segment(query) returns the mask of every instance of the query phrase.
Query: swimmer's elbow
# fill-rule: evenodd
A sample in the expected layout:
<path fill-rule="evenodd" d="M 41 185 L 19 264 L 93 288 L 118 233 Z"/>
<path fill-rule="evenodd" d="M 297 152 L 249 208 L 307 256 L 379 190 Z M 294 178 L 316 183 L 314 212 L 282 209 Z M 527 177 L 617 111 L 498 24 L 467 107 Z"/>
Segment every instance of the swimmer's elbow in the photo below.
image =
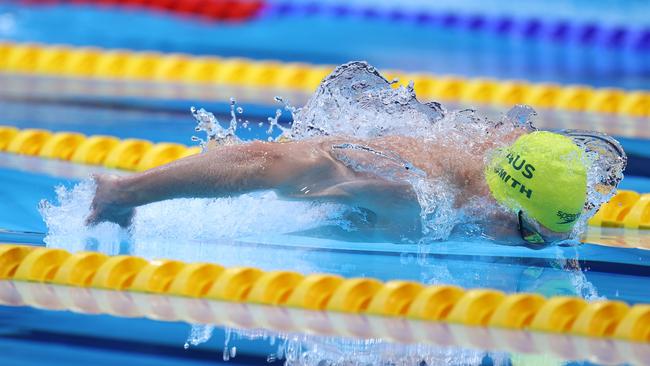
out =
<path fill-rule="evenodd" d="M 285 190 L 287 186 L 291 186 L 309 175 L 309 171 L 318 167 L 315 161 L 308 155 L 307 144 L 293 143 L 285 143 L 281 144 L 255 141 L 234 149 L 225 150 L 215 156 L 215 158 L 228 162 L 225 174 L 232 177 L 231 181 L 254 190 L 260 189 Z"/>
<path fill-rule="evenodd" d="M 316 148 L 312 144 L 299 142 L 293 143 L 259 143 L 254 148 L 254 157 L 261 168 L 260 173 L 269 180 L 278 185 L 283 185 L 307 181 L 320 178 L 320 175 L 330 172 L 329 165 L 331 165 L 323 152 Z"/>

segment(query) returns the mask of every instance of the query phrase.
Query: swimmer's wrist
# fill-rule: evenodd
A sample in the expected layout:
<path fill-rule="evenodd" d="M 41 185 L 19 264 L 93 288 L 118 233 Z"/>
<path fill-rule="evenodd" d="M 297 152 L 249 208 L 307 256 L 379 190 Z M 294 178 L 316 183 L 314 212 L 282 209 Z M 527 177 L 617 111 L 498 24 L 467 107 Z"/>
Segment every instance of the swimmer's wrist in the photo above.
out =
<path fill-rule="evenodd" d="M 112 194 L 113 194 L 113 204 L 122 208 L 132 208 L 137 206 L 142 203 L 138 203 L 141 199 L 139 196 L 138 191 L 131 182 L 128 182 L 126 178 L 122 178 L 115 181 Z"/>
<path fill-rule="evenodd" d="M 169 187 L 161 187 L 151 181 L 156 181 L 145 175 L 133 175 L 123 177 L 115 181 L 114 194 L 114 204 L 126 209 L 133 208 L 166 199 L 175 198 L 174 195 L 169 193 Z"/>

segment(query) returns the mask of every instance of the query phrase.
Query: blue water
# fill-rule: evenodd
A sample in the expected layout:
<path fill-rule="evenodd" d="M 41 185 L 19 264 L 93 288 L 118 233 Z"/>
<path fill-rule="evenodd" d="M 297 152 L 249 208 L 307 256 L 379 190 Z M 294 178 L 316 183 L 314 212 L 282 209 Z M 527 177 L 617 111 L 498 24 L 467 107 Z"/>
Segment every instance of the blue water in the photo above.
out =
<path fill-rule="evenodd" d="M 164 251 L 165 258 L 179 258 L 192 261 L 212 261 L 230 266 L 240 265 L 260 267 L 267 270 L 280 269 L 311 273 L 316 272 L 335 273 L 348 277 L 368 276 L 385 280 L 400 279 L 460 285 L 467 288 L 488 287 L 510 292 L 536 292 L 548 296 L 563 295 L 594 296 L 635 303 L 650 303 L 650 293 L 644 290 L 650 287 L 650 252 L 638 249 L 626 249 L 587 245 L 577 248 L 556 248 L 534 251 L 525 248 L 500 246 L 489 242 L 472 242 L 452 241 L 431 245 L 424 257 L 417 258 L 419 251 L 415 245 L 349 242 L 328 238 L 293 235 L 240 238 L 235 241 L 184 241 L 176 239 L 168 242 L 144 243 L 144 248 L 123 246 L 106 252 L 110 254 L 138 254 Z M 84 315 L 62 311 L 0 306 L 0 347 L 5 363 L 13 365 L 39 365 L 51 359 L 62 365 L 86 365 L 91 362 L 98 365 L 199 365 L 221 363 L 226 331 L 218 326 L 207 343 L 185 351 L 182 346 L 190 333 L 190 326 L 185 323 L 123 318 L 105 315 Z M 61 179 L 49 174 L 31 173 L 6 168 L 0 170 L 0 227 L 15 230 L 43 230 L 35 205 L 40 198 L 52 198 L 52 185 L 60 183 L 71 184 L 77 179 Z M 266 357 L 277 349 L 266 340 L 238 339 L 228 343 L 237 347 L 238 355 L 229 364 L 239 365 L 266 364 Z M 16 242 L 39 243 L 43 234 L 0 233 L 0 242 Z M 483 355 L 475 365 L 494 365 L 488 353 L 473 351 Z M 56 162 L 47 162 L 39 167 L 55 170 Z M 363 349 L 358 346 L 345 348 L 348 355 Z M 648 187 L 648 179 L 635 179 L 636 184 Z M 9 156 L 0 156 L 3 161 L 20 160 Z"/>
<path fill-rule="evenodd" d="M 180 322 L 161 322 L 145 319 L 131 319 L 102 315 L 86 315 L 67 312 L 56 312 L 24 307 L 19 308 L 0 306 L 0 348 L 4 365 L 20 366 L 43 365 L 45 360 L 62 365 L 160 365 L 165 366 L 188 365 L 206 365 L 225 364 L 234 366 L 243 365 L 260 365 L 266 363 L 266 356 L 275 350 L 265 341 L 236 342 L 241 354 L 227 363 L 223 362 L 222 351 L 224 340 L 223 330 L 215 332 L 211 341 L 199 348 L 186 351 L 183 346 L 188 334 L 190 325 Z M 268 365 L 280 364 L 276 362 Z"/>
<path fill-rule="evenodd" d="M 208 22 L 189 17 L 178 17 L 170 14 L 105 7 L 100 9 L 91 6 L 19 7 L 8 4 L 0 4 L 0 14 L 8 14 L 11 26 L 0 34 L 0 39 L 19 41 L 135 49 L 208 55 L 231 56 L 306 62 L 321 64 L 339 64 L 353 60 L 366 60 L 377 67 L 413 71 L 430 71 L 439 74 L 447 74 L 587 84 L 597 86 L 613 86 L 634 89 L 647 89 L 650 85 L 650 52 L 627 49 L 612 49 L 596 44 L 587 46 L 569 42 L 564 44 L 539 40 L 505 38 L 497 35 L 437 27 L 427 27 L 414 23 L 354 18 L 300 15 L 277 18 L 262 18 L 238 24 Z M 307 33 L 295 29 L 310 29 Z"/>
<path fill-rule="evenodd" d="M 322 16 L 261 19 L 241 24 L 216 24 L 165 14 L 84 6 L 20 7 L 0 1 L 0 40 L 23 41 L 180 52 L 335 64 L 362 58 L 379 67 L 467 75 L 648 89 L 650 85 L 650 56 L 648 52 L 526 40 L 380 20 L 340 19 Z M 387 243 L 352 242 L 332 235 L 302 233 L 239 237 L 232 240 L 205 240 L 140 243 L 101 249 L 110 254 L 162 255 L 189 261 L 211 261 L 230 266 L 245 265 L 268 269 L 290 269 L 305 273 L 322 272 L 341 274 L 346 277 L 367 276 L 384 280 L 399 279 L 459 285 L 468 288 L 487 287 L 509 292 L 534 292 L 546 295 L 576 295 L 591 299 L 604 297 L 634 303 L 650 303 L 650 251 L 586 244 L 578 248 L 550 248 L 539 251 L 498 245 L 490 242 L 454 240 L 430 245 L 423 250 L 414 245 Z M 0 306 L 0 350 L 2 365 L 202 365 L 222 363 L 226 329 L 216 328 L 210 341 L 187 351 L 183 349 L 191 325 L 184 323 L 122 318 L 106 315 L 84 315 L 70 312 Z M 0 99 L 0 124 L 97 134 L 190 144 L 195 124 L 188 110 L 192 104 L 212 110 L 223 123 L 229 120 L 227 101 L 175 100 L 138 100 L 116 97 L 112 101 L 78 98 L 61 103 L 57 98 L 31 101 Z M 98 168 L 0 154 L 0 242 L 42 244 L 46 228 L 36 208 L 40 199 L 54 199 L 54 185 L 71 186 Z M 650 193 L 647 140 L 628 135 L 621 141 L 634 160 L 620 188 Z M 234 342 L 239 352 L 230 365 L 267 364 L 267 356 L 278 348 L 267 341 L 239 339 Z M 270 104 L 273 94 L 268 94 L 268 100 L 244 105 L 246 118 L 253 122 L 250 129 L 237 131 L 243 139 L 264 138 L 266 126 L 257 126 L 278 107 Z M 497 357 L 478 350 L 472 364 L 489 365 L 498 364 Z M 638 238 L 646 233 L 606 229 L 603 234 Z M 343 345 L 340 349 L 352 354 L 356 348 Z"/>
<path fill-rule="evenodd" d="M 350 276 L 370 276 L 384 279 L 399 278 L 430 282 L 452 282 L 465 287 L 495 287 L 509 292 L 532 291 L 553 294 L 588 291 L 571 282 L 582 281 L 566 269 L 566 260 L 579 256 L 586 280 L 595 286 L 597 295 L 624 299 L 631 302 L 650 302 L 650 294 L 638 290 L 643 282 L 650 281 L 649 252 L 635 249 L 621 249 L 587 245 L 577 250 L 570 248 L 551 248 L 540 251 L 498 245 L 488 242 L 470 242 L 454 241 L 431 247 L 426 263 L 416 263 L 417 247 L 384 243 L 358 243 L 313 236 L 291 236 L 240 238 L 244 244 L 237 247 L 237 257 L 214 254 L 234 251 L 231 247 L 221 250 L 222 244 L 210 241 L 160 244 L 170 246 L 164 254 L 180 256 L 196 253 L 192 260 L 205 260 L 200 256 L 208 252 L 216 262 L 232 265 L 250 265 L 272 269 L 293 269 L 303 272 L 330 272 Z M 0 119 L 20 128 L 33 127 L 96 134 L 143 138 L 157 142 L 167 141 L 191 144 L 190 137 L 194 132 L 195 120 L 184 110 L 129 108 L 123 106 L 47 104 L 0 100 Z M 0 228 L 13 231 L 34 232 L 30 239 L 38 244 L 47 230 L 36 208 L 40 199 L 55 200 L 54 185 L 63 184 L 69 187 L 90 174 L 96 168 L 0 154 Z M 245 107 L 244 117 L 252 121 L 250 129 L 238 129 L 239 136 L 245 139 L 264 138 L 267 124 L 257 125 L 274 109 L 257 106 Z M 650 193 L 650 177 L 627 175 L 620 188 Z M 230 110 L 226 105 L 212 105 L 216 112 Z M 228 122 L 230 115 L 216 113 L 221 122 Z M 4 235 L 4 241 L 21 239 L 14 236 Z M 628 142 L 642 144 L 642 140 L 628 139 Z M 442 270 L 447 277 L 435 275 Z M 241 250 L 245 247 L 251 248 L 247 253 Z"/>
<path fill-rule="evenodd" d="M 587 244 L 577 248 L 550 248 L 539 251 L 499 245 L 485 241 L 452 240 L 427 247 L 424 256 L 415 245 L 384 243 L 353 242 L 322 235 L 272 235 L 261 237 L 241 237 L 234 241 L 213 240 L 156 242 L 105 249 L 110 254 L 134 254 L 151 257 L 179 258 L 189 261 L 212 261 L 229 266 L 242 265 L 273 269 L 290 269 L 305 273 L 322 272 L 339 274 L 348 277 L 367 276 L 385 280 L 400 279 L 461 285 L 466 288 L 488 287 L 508 292 L 534 292 L 546 295 L 576 295 L 592 299 L 604 297 L 634 303 L 650 303 L 650 293 L 642 289 L 650 288 L 650 252 L 646 250 L 613 248 Z M 190 326 L 180 323 L 162 324 L 153 321 L 121 319 L 109 316 L 89 316 L 23 308 L 0 307 L 0 350 L 6 349 L 8 359 L 18 364 L 37 364 L 46 354 L 57 355 L 68 364 L 80 364 L 94 359 L 99 364 L 197 364 L 220 361 L 224 330 L 218 327 L 211 342 L 189 351 L 181 351 Z M 77 131 L 89 134 L 102 134 L 190 144 L 195 124 L 189 112 L 176 106 L 189 102 L 173 101 L 173 108 L 156 108 L 146 103 L 51 103 L 0 100 L 0 118 L 4 123 L 22 128 L 37 127 L 60 131 Z M 0 229 L 0 242 L 42 244 L 46 228 L 36 208 L 41 199 L 54 199 L 54 186 L 60 184 L 71 186 L 97 168 L 31 158 L 0 154 Z M 265 137 L 266 125 L 258 126 L 276 107 L 260 105 L 245 106 L 244 116 L 252 121 L 250 130 L 239 129 L 240 138 L 248 139 Z M 241 351 L 235 362 L 261 364 L 272 350 L 267 342 L 252 343 L 244 340 L 238 342 Z M 627 175 L 620 187 L 650 193 L 649 177 Z M 648 156 L 642 139 L 628 138 L 623 144 L 635 147 L 641 156 Z M 229 112 L 228 103 L 215 103 L 205 106 L 216 112 Z M 231 117 L 226 113 L 216 113 L 223 123 Z"/>
<path fill-rule="evenodd" d="M 102 248 L 110 254 L 134 254 L 156 258 L 161 256 L 177 258 L 189 261 L 211 261 L 230 266 L 254 266 L 269 270 L 290 269 L 305 273 L 322 272 L 340 274 L 347 277 L 366 276 L 388 280 L 397 278 L 434 283 L 453 283 L 467 288 L 490 287 L 509 292 L 529 291 L 551 295 L 578 295 L 590 298 L 601 296 L 631 302 L 650 302 L 650 292 L 639 290 L 650 286 L 650 252 L 639 249 L 627 249 L 588 245 L 577 248 L 551 248 L 535 251 L 520 247 L 503 246 L 487 241 L 473 241 L 453 240 L 430 245 L 422 256 L 422 250 L 415 245 L 384 243 L 352 242 L 334 235 L 311 234 L 248 236 L 236 238 L 234 243 L 230 240 L 162 240 L 158 238 L 128 246 Z M 68 169 L 70 164 L 38 161 L 39 174 L 10 167 L 0 168 L 0 227 L 13 232 L 0 235 L 0 241 L 26 241 L 37 244 L 42 242 L 46 228 L 36 208 L 41 199 L 54 200 L 53 187 L 58 184 L 71 185 L 89 173 L 85 167 L 76 173 Z M 623 188 L 627 188 L 627 182 L 634 187 L 650 190 L 650 179 L 630 178 L 623 182 Z M 4 161 L 23 168 L 36 159 L 4 155 Z M 73 178 L 61 178 L 62 170 Z M 17 232 L 33 232 L 27 238 Z M 567 261 L 575 258 L 579 261 Z"/>
<path fill-rule="evenodd" d="M 424 257 L 415 245 L 351 242 L 329 238 L 294 235 L 279 235 L 262 237 L 247 237 L 234 241 L 185 241 L 176 239 L 168 242 L 141 243 L 137 246 L 123 246 L 106 251 L 110 254 L 137 254 L 163 252 L 165 258 L 179 258 L 191 261 L 212 261 L 229 266 L 254 266 L 269 270 L 280 269 L 311 273 L 318 272 L 335 273 L 348 277 L 368 276 L 385 280 L 401 279 L 435 283 L 455 284 L 468 288 L 493 288 L 508 292 L 536 292 L 547 296 L 570 295 L 645 303 L 650 302 L 650 294 L 645 289 L 650 288 L 650 253 L 646 250 L 613 248 L 586 244 L 579 248 L 553 248 L 537 251 L 516 247 L 506 247 L 487 242 L 450 241 L 429 246 Z M 221 363 L 226 331 L 218 326 L 207 343 L 186 350 L 182 347 L 190 332 L 189 324 L 178 322 L 172 323 L 141 319 L 132 319 L 103 315 L 84 315 L 62 311 L 0 306 L 0 350 L 7 365 L 39 365 L 50 359 L 61 365 L 200 365 Z M 47 174 L 26 172 L 5 168 L 0 170 L 0 227 L 17 232 L 0 232 L 0 242 L 16 242 L 39 243 L 44 229 L 35 207 L 40 198 L 53 198 L 52 186 L 59 183 L 73 184 L 76 179 L 63 179 Z M 241 365 L 262 365 L 276 349 L 268 340 L 238 339 L 228 344 L 237 346 L 237 356 L 228 364 Z M 483 355 L 474 365 L 495 365 L 488 353 L 473 351 Z M 342 353 L 350 355 L 364 348 L 348 346 Z M 631 180 L 646 188 L 650 185 L 647 179 Z M 55 170 L 54 163 L 50 162 L 39 166 Z M 23 234 L 19 230 L 38 231 L 31 234 Z M 0 156 L 5 162 L 16 157 Z"/>

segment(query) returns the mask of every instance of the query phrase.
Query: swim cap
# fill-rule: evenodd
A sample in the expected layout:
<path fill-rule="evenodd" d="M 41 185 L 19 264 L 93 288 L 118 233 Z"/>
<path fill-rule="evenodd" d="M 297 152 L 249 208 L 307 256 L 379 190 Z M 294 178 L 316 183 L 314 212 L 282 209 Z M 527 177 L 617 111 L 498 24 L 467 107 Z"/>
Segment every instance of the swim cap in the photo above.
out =
<path fill-rule="evenodd" d="M 565 136 L 545 131 L 537 131 L 519 137 L 510 147 L 496 150 L 486 169 L 486 180 L 492 194 L 497 201 L 507 207 L 516 211 L 521 210 L 547 228 L 556 232 L 566 232 L 570 231 L 580 215 L 585 204 L 587 187 L 585 152 Z"/>

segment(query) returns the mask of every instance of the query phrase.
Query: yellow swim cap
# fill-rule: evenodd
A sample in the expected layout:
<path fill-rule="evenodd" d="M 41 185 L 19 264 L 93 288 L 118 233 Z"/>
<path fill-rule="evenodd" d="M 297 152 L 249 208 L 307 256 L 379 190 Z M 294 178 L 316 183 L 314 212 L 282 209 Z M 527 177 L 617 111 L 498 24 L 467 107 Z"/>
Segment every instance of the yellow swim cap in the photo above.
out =
<path fill-rule="evenodd" d="M 498 202 L 515 211 L 522 210 L 529 216 L 551 230 L 557 232 L 567 232 L 571 230 L 581 213 L 586 200 L 587 182 L 587 168 L 584 157 L 585 153 L 569 137 L 545 131 L 537 131 L 519 137 L 510 147 L 496 150 L 486 169 L 486 180 L 492 194 Z"/>

